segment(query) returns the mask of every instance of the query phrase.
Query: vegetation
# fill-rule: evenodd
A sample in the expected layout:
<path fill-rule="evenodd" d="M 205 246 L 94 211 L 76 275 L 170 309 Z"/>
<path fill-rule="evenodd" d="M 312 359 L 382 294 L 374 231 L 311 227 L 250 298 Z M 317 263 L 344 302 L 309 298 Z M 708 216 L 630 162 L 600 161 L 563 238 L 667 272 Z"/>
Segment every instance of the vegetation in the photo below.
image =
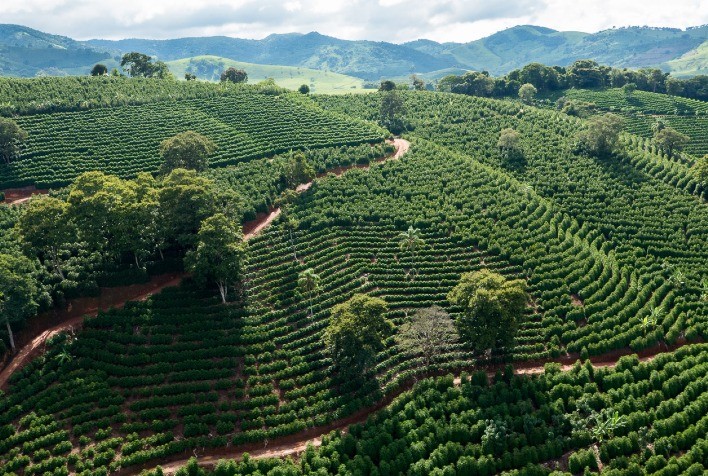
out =
<path fill-rule="evenodd" d="M 13 119 L 0 118 L 0 152 L 6 165 L 18 156 L 21 150 L 23 144 L 27 139 L 28 135 Z"/>
<path fill-rule="evenodd" d="M 106 474 L 230 447 L 261 447 L 378 409 L 367 422 L 324 437 L 320 449 L 308 448 L 296 461 L 264 459 L 219 464 L 215 474 L 544 474 L 602 470 L 608 474 L 702 474 L 705 470 L 705 415 L 708 303 L 706 299 L 708 218 L 698 160 L 660 149 L 655 142 L 621 132 L 616 119 L 602 116 L 584 120 L 517 102 L 397 89 L 369 95 L 326 97 L 286 93 L 269 85 L 258 91 L 243 85 L 220 97 L 63 113 L 87 118 L 129 107 L 136 121 L 151 107 L 162 123 L 176 121 L 150 141 L 154 156 L 161 141 L 187 129 L 201 133 L 220 147 L 209 159 L 215 165 L 235 132 L 246 135 L 264 154 L 203 171 L 176 169 L 163 177 L 137 172 L 129 179 L 93 171 L 81 173 L 68 189 L 30 200 L 26 207 L 0 207 L 0 241 L 4 254 L 32 263 L 35 289 L 24 292 L 41 309 L 47 298 L 94 293 L 102 276 L 126 285 L 137 274 L 187 267 L 194 274 L 180 286 L 85 321 L 79 335 L 62 334 L 48 341 L 46 354 L 15 374 L 0 401 L 0 473 Z M 341 165 L 367 164 L 392 152 L 380 129 L 363 121 L 381 121 L 382 100 L 393 94 L 403 109 L 411 150 L 401 159 L 315 179 L 307 190 L 293 188 Z M 626 356 L 613 368 L 597 368 L 585 360 L 590 356 L 662 349 L 681 346 L 645 362 Z M 279 206 L 281 218 L 244 244 L 240 223 Z M 170 118 L 167 105 L 183 120 L 207 109 L 223 125 L 206 131 Z M 537 365 L 557 359 L 579 362 L 566 371 L 551 362 L 539 376 L 516 376 L 512 366 L 539 373 Z M 549 89 L 556 77 L 544 68 L 531 68 L 524 74 L 541 76 Z M 592 81 L 594 65 L 580 63 L 572 74 Z M 521 153 L 524 165 L 509 167 L 508 159 Z M 179 474 L 201 474 L 194 461 Z M 457 377 L 427 378 L 449 371 Z"/>
<path fill-rule="evenodd" d="M 523 280 L 514 280 L 508 281 L 500 274 L 484 269 L 479 271 L 463 274 L 459 283 L 448 293 L 448 300 L 454 305 L 462 309 L 462 313 L 457 319 L 456 323 L 461 337 L 471 344 L 473 348 L 484 351 L 505 346 L 511 343 L 518 328 L 529 298 L 526 292 L 526 286 Z"/>
<path fill-rule="evenodd" d="M 161 173 L 168 173 L 175 169 L 180 168 L 194 170 L 201 172 L 207 169 L 209 164 L 208 160 L 208 156 L 216 150 L 216 144 L 208 138 L 200 134 L 193 131 L 187 131 L 164 140 L 160 145 L 160 154 L 164 162 L 161 168 Z"/>
<path fill-rule="evenodd" d="M 229 68 L 223 71 L 220 76 L 220 82 L 245 83 L 248 81 L 248 77 L 247 73 L 243 70 L 237 69 L 233 67 L 229 67 Z"/>

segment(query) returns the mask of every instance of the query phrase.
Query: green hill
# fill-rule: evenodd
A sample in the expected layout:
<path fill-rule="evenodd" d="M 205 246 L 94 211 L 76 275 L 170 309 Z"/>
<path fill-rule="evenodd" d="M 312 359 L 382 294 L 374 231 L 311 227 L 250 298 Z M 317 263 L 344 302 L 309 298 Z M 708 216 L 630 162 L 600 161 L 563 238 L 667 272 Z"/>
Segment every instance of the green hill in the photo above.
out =
<path fill-rule="evenodd" d="M 666 63 L 667 68 L 671 72 L 673 76 L 682 77 L 687 77 L 697 75 L 708 75 L 708 39 L 695 49 L 688 52 L 676 59 L 671 60 Z"/>
<path fill-rule="evenodd" d="M 309 86 L 312 93 L 338 93 L 368 91 L 363 89 L 363 79 L 332 72 L 296 67 L 257 64 L 240 62 L 226 58 L 214 56 L 197 56 L 168 62 L 169 70 L 180 80 L 186 72 L 194 74 L 200 79 L 210 81 L 218 81 L 221 72 L 225 69 L 231 67 L 244 70 L 248 73 L 249 83 L 255 83 L 272 77 L 278 85 L 295 91 L 300 85 L 305 84 Z"/>

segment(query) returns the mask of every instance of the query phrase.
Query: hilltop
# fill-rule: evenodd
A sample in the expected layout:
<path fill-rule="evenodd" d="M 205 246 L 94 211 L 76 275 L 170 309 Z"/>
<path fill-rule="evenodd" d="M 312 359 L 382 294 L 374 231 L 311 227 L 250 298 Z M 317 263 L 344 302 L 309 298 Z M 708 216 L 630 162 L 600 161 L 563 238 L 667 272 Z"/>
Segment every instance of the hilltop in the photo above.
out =
<path fill-rule="evenodd" d="M 384 42 L 344 40 L 314 32 L 306 33 L 273 34 L 259 40 L 220 36 L 182 38 L 162 40 L 140 39 L 75 41 L 69 38 L 44 33 L 18 25 L 0 25 L 0 74 L 15 76 L 87 74 L 92 65 L 100 61 L 114 68 L 121 54 L 132 51 L 140 51 L 164 61 L 182 60 L 209 55 L 253 64 L 289 66 L 329 71 L 372 81 L 385 77 L 400 77 L 415 73 L 438 77 L 441 70 L 486 70 L 494 74 L 503 74 L 533 61 L 552 65 L 567 66 L 577 59 L 588 58 L 616 67 L 660 67 L 676 76 L 703 74 L 708 68 L 707 45 L 708 25 L 686 29 L 638 27 L 611 29 L 593 33 L 555 30 L 539 26 L 519 25 L 469 43 L 443 43 L 422 39 L 402 44 Z"/>

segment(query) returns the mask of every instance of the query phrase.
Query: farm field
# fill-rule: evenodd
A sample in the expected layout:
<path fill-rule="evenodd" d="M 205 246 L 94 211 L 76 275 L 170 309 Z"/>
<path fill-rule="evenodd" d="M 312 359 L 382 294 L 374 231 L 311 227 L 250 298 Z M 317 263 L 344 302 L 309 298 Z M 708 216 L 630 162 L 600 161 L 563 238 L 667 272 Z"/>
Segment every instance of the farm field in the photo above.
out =
<path fill-rule="evenodd" d="M 708 153 L 708 103 L 701 101 L 679 97 L 642 91 L 636 91 L 629 97 L 620 89 L 610 89 L 602 91 L 569 89 L 564 94 L 569 98 L 594 103 L 600 110 L 618 113 L 624 117 L 626 130 L 639 136 L 649 138 L 653 133 L 651 127 L 658 120 L 690 137 L 691 141 L 686 145 L 686 152 L 699 156 Z"/>
<path fill-rule="evenodd" d="M 66 185 L 83 172 L 97 170 L 128 178 L 140 172 L 156 172 L 160 166 L 159 145 L 162 140 L 189 128 L 214 139 L 218 149 L 211 159 L 212 166 L 222 166 L 275 155 L 289 151 L 382 142 L 384 134 L 378 127 L 323 111 L 295 93 L 276 96 L 262 94 L 255 90 L 244 89 L 229 95 L 176 101 L 158 101 L 147 105 L 100 108 L 87 111 L 40 114 L 19 117 L 17 123 L 29 133 L 29 139 L 21 156 L 9 165 L 0 165 L 0 188 L 6 188 L 34 184 L 41 188 Z"/>
<path fill-rule="evenodd" d="M 599 159 L 578 154 L 573 139 L 583 120 L 510 102 L 441 93 L 401 92 L 411 145 L 406 155 L 337 176 L 325 174 L 351 164 L 367 164 L 392 153 L 377 122 L 382 95 L 274 96 L 242 88 L 222 95 L 21 116 L 16 119 L 30 134 L 28 149 L 13 166 L 0 169 L 3 184 L 60 185 L 93 168 L 125 177 L 158 170 L 160 140 L 189 128 L 212 138 L 219 146 L 203 176 L 241 196 L 244 220 L 253 220 L 279 206 L 280 217 L 247 242 L 240 298 L 224 305 L 213 288 L 204 288 L 196 278 L 144 300 L 84 321 L 82 332 L 51 338 L 45 353 L 13 376 L 0 401 L 0 472 L 4 474 L 136 474 L 159 465 L 175 469 L 193 456 L 235 458 L 280 442 L 302 443 L 300 436 L 337 429 L 293 460 L 261 458 L 217 465 L 213 474 L 520 475 L 574 474 L 701 475 L 708 469 L 708 379 L 708 299 L 708 208 L 686 163 L 657 155 L 641 136 L 623 135 L 624 156 Z M 430 361 L 406 351 L 396 337 L 417 310 L 439 305 L 456 318 L 465 312 L 447 298 L 463 273 L 491 269 L 508 280 L 522 279 L 531 297 L 512 343 L 487 355 L 464 341 L 442 346 Z M 358 293 L 384 300 L 391 328 L 362 379 L 345 380 L 324 341 L 336 307 Z M 280 182 L 277 155 L 287 158 L 291 150 L 301 150 L 320 177 L 290 196 Z M 503 128 L 519 131 L 526 164 L 515 168 L 505 164 L 496 143 Z M 15 246 L 10 228 L 18 219 L 19 207 L 0 207 L 0 242 Z M 310 269 L 319 277 L 318 293 L 306 300 L 298 281 Z M 399 237 L 410 227 L 419 230 L 421 242 L 415 252 L 403 249 Z M 706 113 L 695 100 L 689 121 Z M 177 474 L 202 474 L 194 462 Z"/>
<path fill-rule="evenodd" d="M 209 81 L 219 81 L 219 76 L 221 72 L 230 67 L 247 71 L 250 83 L 255 83 L 272 78 L 277 85 L 292 90 L 297 90 L 303 83 L 309 87 L 311 93 L 332 94 L 354 92 L 370 92 L 374 90 L 363 90 L 364 81 L 359 78 L 333 72 L 299 67 L 248 63 L 215 56 L 198 56 L 167 62 L 170 71 L 178 78 L 183 78 L 186 72 L 191 72 L 201 79 Z"/>

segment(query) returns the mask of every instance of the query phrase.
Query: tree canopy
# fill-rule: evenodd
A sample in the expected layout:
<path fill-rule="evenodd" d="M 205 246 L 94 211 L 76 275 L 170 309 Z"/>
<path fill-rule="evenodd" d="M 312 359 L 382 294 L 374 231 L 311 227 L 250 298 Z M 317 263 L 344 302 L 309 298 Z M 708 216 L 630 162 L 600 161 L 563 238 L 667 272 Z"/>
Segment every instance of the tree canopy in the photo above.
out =
<path fill-rule="evenodd" d="M 325 331 L 323 339 L 328 350 L 337 364 L 340 374 L 350 376 L 360 376 L 373 361 L 376 354 L 383 346 L 383 339 L 391 330 L 391 324 L 385 319 L 384 315 L 388 310 L 388 306 L 384 300 L 362 294 L 356 294 L 349 300 L 332 308 L 329 324 Z"/>
<path fill-rule="evenodd" d="M 103 64 L 98 64 L 94 65 L 90 73 L 91 76 L 103 76 L 108 75 L 108 68 Z"/>
<path fill-rule="evenodd" d="M 619 135 L 622 129 L 622 120 L 619 116 L 609 113 L 603 115 L 595 116 L 587 120 L 586 127 L 580 130 L 577 135 L 578 144 L 582 151 L 590 155 L 602 158 L 607 157 L 618 151 L 619 143 Z"/>
<path fill-rule="evenodd" d="M 153 62 L 152 58 L 145 54 L 137 52 L 132 52 L 123 54 L 120 65 L 131 77 L 139 77 L 165 79 L 172 76 L 165 62 L 160 61 Z"/>
<path fill-rule="evenodd" d="M 245 70 L 237 69 L 233 67 L 229 67 L 229 68 L 223 71 L 220 76 L 220 82 L 245 83 L 248 81 L 248 76 Z"/>
<path fill-rule="evenodd" d="M 27 132 L 22 129 L 14 120 L 0 117 L 0 152 L 2 155 L 4 161 L 8 164 L 19 155 L 23 143 L 27 140 L 28 136 Z"/>
<path fill-rule="evenodd" d="M 196 248 L 188 252 L 185 257 L 185 264 L 187 269 L 192 272 L 195 278 L 203 283 L 216 283 L 223 303 L 227 302 L 229 288 L 239 282 L 242 272 L 245 249 L 240 223 L 230 220 L 222 214 L 218 213 L 203 221 L 197 235 Z"/>
<path fill-rule="evenodd" d="M 529 83 L 527 83 L 522 85 L 519 89 L 518 95 L 521 100 L 526 103 L 531 103 L 535 97 L 538 91 L 536 87 Z"/>
<path fill-rule="evenodd" d="M 396 340 L 404 351 L 422 356 L 426 365 L 430 364 L 435 355 L 444 351 L 445 347 L 455 343 L 458 339 L 458 334 L 453 321 L 449 314 L 437 305 L 431 307 L 417 310 L 410 321 L 403 324 L 399 330 Z"/>
<path fill-rule="evenodd" d="M 462 308 L 462 312 L 457 319 L 457 327 L 462 338 L 479 350 L 495 349 L 510 344 L 523 317 L 523 312 L 528 301 L 525 282 L 519 279 L 508 280 L 501 275 L 487 269 L 463 274 L 459 282 L 448 294 L 447 298 L 449 302 Z"/>
<path fill-rule="evenodd" d="M 669 157 L 673 157 L 675 153 L 681 151 L 686 144 L 690 141 L 690 137 L 670 127 L 663 127 L 655 131 L 653 139 L 657 146 Z"/>
<path fill-rule="evenodd" d="M 195 170 L 199 172 L 206 170 L 209 164 L 208 160 L 208 156 L 214 152 L 217 148 L 216 144 L 210 139 L 194 131 L 189 130 L 178 134 L 163 141 L 160 146 L 160 154 L 164 161 L 161 170 L 162 173 L 168 173 L 173 170 L 178 168 Z"/>

